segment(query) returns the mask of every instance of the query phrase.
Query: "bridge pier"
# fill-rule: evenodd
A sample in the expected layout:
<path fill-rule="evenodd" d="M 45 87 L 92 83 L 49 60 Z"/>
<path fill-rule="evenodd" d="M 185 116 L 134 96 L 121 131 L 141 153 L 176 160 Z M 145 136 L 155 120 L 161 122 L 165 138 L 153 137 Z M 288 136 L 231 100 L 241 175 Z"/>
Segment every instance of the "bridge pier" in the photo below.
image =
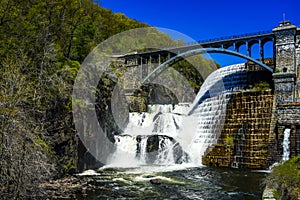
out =
<path fill-rule="evenodd" d="M 260 39 L 259 41 L 259 59 L 262 63 L 264 60 L 264 50 L 262 45 L 262 41 Z"/>
<path fill-rule="evenodd" d="M 233 43 L 234 51 L 238 52 L 237 45 L 236 47 L 236 42 Z"/>
<path fill-rule="evenodd" d="M 251 57 L 251 50 L 250 50 L 248 41 L 246 41 L 246 55 L 250 57 Z"/>
<path fill-rule="evenodd" d="M 159 53 L 158 56 L 158 64 L 161 65 L 161 57 Z"/>

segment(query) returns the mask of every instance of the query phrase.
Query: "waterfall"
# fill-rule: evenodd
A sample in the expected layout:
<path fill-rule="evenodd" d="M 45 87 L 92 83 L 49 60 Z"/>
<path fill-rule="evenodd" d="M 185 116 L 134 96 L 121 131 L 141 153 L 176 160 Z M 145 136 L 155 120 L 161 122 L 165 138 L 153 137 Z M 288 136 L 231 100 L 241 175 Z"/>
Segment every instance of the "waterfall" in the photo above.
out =
<path fill-rule="evenodd" d="M 285 161 L 289 159 L 290 154 L 290 150 L 289 145 L 290 145 L 290 141 L 289 136 L 290 138 L 290 133 L 291 129 L 287 128 L 284 131 L 283 147 L 283 151 L 282 160 Z"/>
<path fill-rule="evenodd" d="M 243 62 L 243 64 L 237 64 L 221 68 L 211 73 L 207 78 L 201 87 L 192 105 L 190 110 L 188 111 L 188 115 L 192 114 L 193 112 L 205 99 L 217 96 L 223 94 L 227 93 L 229 94 L 233 92 L 240 91 L 241 89 L 245 89 L 247 86 L 247 71 L 246 66 Z"/>
<path fill-rule="evenodd" d="M 112 165 L 119 167 L 132 167 L 136 166 L 140 164 L 138 160 L 136 158 L 135 160 L 136 152 L 136 136 L 126 135 L 122 135 L 118 136 L 115 136 L 115 143 L 116 149 L 113 155 L 108 159 L 108 164 L 109 162 L 111 166 Z"/>
<path fill-rule="evenodd" d="M 245 64 L 236 64 L 219 69 L 208 76 L 197 95 L 197 96 L 190 109 L 188 113 L 190 115 L 196 115 L 198 119 L 197 124 L 196 132 L 192 141 L 192 152 L 197 154 L 191 157 L 195 159 L 197 163 L 201 164 L 201 157 L 206 154 L 213 145 L 217 143 L 218 139 L 221 134 L 225 120 L 227 103 L 229 102 L 231 93 L 238 91 L 247 87 L 247 72 Z"/>
<path fill-rule="evenodd" d="M 196 154 L 193 157 L 196 163 L 201 164 L 201 157 L 204 155 L 208 148 L 216 144 L 220 135 L 225 121 L 226 111 L 226 106 L 231 96 L 225 93 L 215 97 L 209 98 L 203 101 L 197 108 L 194 112 L 194 115 L 198 116 L 198 121 L 196 127 L 196 132 L 192 141 L 191 149 L 192 147 L 192 152 Z"/>
<path fill-rule="evenodd" d="M 181 104 L 177 105 L 148 105 L 148 113 L 138 113 L 134 112 L 129 114 L 129 123 L 123 134 L 115 136 L 115 145 L 116 149 L 115 152 L 108 161 L 110 165 L 126 167 L 136 166 L 149 164 L 160 165 L 168 165 L 179 164 L 188 161 L 188 156 L 184 151 L 176 139 L 182 125 L 182 121 L 183 115 L 180 114 L 186 111 L 189 104 Z"/>
<path fill-rule="evenodd" d="M 226 115 L 226 106 L 230 99 L 230 94 L 236 91 L 238 91 L 247 87 L 247 72 L 245 64 L 238 64 L 219 69 L 211 74 L 205 81 L 193 103 L 182 103 L 178 105 L 148 105 L 148 112 L 144 113 L 129 113 L 129 123 L 123 134 L 115 136 L 115 152 L 108 163 L 122 166 L 133 165 L 145 165 L 149 164 L 160 165 L 170 165 L 191 162 L 201 166 L 201 158 L 213 145 L 217 143 L 222 130 Z"/>

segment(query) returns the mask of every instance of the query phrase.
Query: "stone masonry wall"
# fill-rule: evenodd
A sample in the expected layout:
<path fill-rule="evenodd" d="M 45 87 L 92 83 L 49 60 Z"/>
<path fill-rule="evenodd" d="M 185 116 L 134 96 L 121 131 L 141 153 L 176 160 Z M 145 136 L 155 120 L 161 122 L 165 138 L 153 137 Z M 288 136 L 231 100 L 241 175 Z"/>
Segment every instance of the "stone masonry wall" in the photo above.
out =
<path fill-rule="evenodd" d="M 281 152 L 283 151 L 282 145 L 283 137 L 284 130 L 287 128 L 291 129 L 290 138 L 290 157 L 296 156 L 296 155 L 300 154 L 300 102 L 290 102 L 292 103 L 279 104 L 277 108 L 278 119 L 277 124 L 277 130 L 278 146 L 279 156 L 282 156 Z"/>
<path fill-rule="evenodd" d="M 274 84 L 274 92 L 276 96 L 278 104 L 279 103 L 292 101 L 294 100 L 295 84 L 295 74 L 293 73 L 275 73 L 273 74 Z"/>
<path fill-rule="evenodd" d="M 226 117 L 225 123 L 220 137 L 217 144 L 211 147 L 203 158 L 203 164 L 225 167 L 250 168 L 253 169 L 263 169 L 267 167 L 268 146 L 268 142 L 271 118 L 273 100 L 273 96 L 270 91 L 247 91 L 232 94 L 229 102 L 227 106 Z"/>
<path fill-rule="evenodd" d="M 299 99 L 300 99 L 300 30 L 297 31 L 296 40 L 296 62 L 297 74 L 296 91 L 296 98 Z"/>

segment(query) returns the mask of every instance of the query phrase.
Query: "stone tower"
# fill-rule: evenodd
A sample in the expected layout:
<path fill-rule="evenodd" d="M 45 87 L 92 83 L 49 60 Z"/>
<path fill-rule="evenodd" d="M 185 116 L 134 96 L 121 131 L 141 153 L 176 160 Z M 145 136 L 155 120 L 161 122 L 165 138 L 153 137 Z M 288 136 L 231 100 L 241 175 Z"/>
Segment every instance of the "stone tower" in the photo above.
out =
<path fill-rule="evenodd" d="M 273 31 L 275 38 L 275 44 L 274 52 L 276 67 L 275 73 L 273 73 L 274 87 L 274 98 L 272 116 L 272 120 L 270 128 L 269 141 L 269 154 L 268 159 L 269 165 L 279 161 L 282 159 L 283 151 L 283 141 L 286 129 L 290 134 L 289 139 L 290 157 L 294 156 L 300 153 L 300 97 L 300 56 L 300 29 L 288 21 L 280 22 L 280 25 L 274 28 Z"/>
<path fill-rule="evenodd" d="M 288 21 L 280 22 L 280 25 L 274 28 L 273 32 L 275 36 L 275 46 L 276 68 L 276 73 L 273 74 L 275 89 L 275 93 L 278 103 L 285 102 L 292 102 L 296 100 L 298 96 L 298 88 L 297 79 L 299 72 L 299 67 L 298 69 L 300 56 L 299 41 L 300 37 L 297 33 L 298 31 L 296 26 L 292 24 Z"/>

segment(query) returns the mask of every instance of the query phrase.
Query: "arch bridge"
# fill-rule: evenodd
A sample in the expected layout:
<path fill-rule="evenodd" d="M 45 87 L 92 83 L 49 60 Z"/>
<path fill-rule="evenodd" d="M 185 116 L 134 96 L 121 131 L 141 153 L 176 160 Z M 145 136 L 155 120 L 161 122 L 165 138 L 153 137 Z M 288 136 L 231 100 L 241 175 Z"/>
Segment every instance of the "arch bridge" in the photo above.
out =
<path fill-rule="evenodd" d="M 276 98 L 282 102 L 289 101 L 295 101 L 295 99 L 300 99 L 300 29 L 288 21 L 284 21 L 272 30 L 226 37 L 198 41 L 197 43 L 187 45 L 178 47 L 170 47 L 162 49 L 131 53 L 123 55 L 118 55 L 117 58 L 125 60 L 125 65 L 134 67 L 135 66 L 141 68 L 140 75 L 142 80 L 149 75 L 148 70 L 148 65 L 150 65 L 154 62 L 160 66 L 165 59 L 170 60 L 177 58 L 185 52 L 198 51 L 202 48 L 205 48 L 201 52 L 205 51 L 222 53 L 234 55 L 251 61 L 259 65 L 272 72 L 276 70 L 278 73 L 273 74 L 274 85 L 275 85 L 274 91 Z M 264 61 L 265 47 L 268 42 L 272 43 L 272 48 L 274 65 L 272 70 L 269 66 L 263 65 Z M 258 60 L 254 58 L 254 53 L 252 50 L 254 45 L 258 45 L 259 56 Z M 245 52 L 241 53 L 241 48 L 245 46 Z"/>
<path fill-rule="evenodd" d="M 261 31 L 263 32 L 259 32 L 253 33 L 240 35 L 227 37 L 221 37 L 221 38 L 205 40 L 199 41 L 199 43 L 202 47 L 207 48 L 213 48 L 232 49 L 233 51 L 240 52 L 240 48 L 245 45 L 246 54 L 247 56 L 252 57 L 253 53 L 252 52 L 252 47 L 256 44 L 258 44 L 259 48 L 259 60 L 263 62 L 265 49 L 265 44 L 268 42 L 272 42 L 272 46 L 274 43 L 275 39 L 274 35 L 272 31 Z"/>
<path fill-rule="evenodd" d="M 263 62 L 264 58 L 265 51 L 265 47 L 266 43 L 271 42 L 272 44 L 273 55 L 275 56 L 275 34 L 271 31 L 263 31 L 259 32 L 251 33 L 246 34 L 217 38 L 205 40 L 201 40 L 196 43 L 188 44 L 184 46 L 176 47 L 169 47 L 157 50 L 152 50 L 127 54 L 118 57 L 121 58 L 125 58 L 126 62 L 129 60 L 137 59 L 136 64 L 145 64 L 150 63 L 154 60 L 157 60 L 160 65 L 163 57 L 168 57 L 168 59 L 174 56 L 194 49 L 205 48 L 215 48 L 226 49 L 241 53 L 241 48 L 245 46 L 245 50 L 244 54 L 249 57 L 253 57 L 254 53 L 252 47 L 257 44 L 259 48 L 258 52 L 260 61 Z"/>
<path fill-rule="evenodd" d="M 186 56 L 186 55 L 190 56 L 194 56 L 195 54 L 214 53 L 221 53 L 225 54 L 232 55 L 251 61 L 256 64 L 264 68 L 272 73 L 273 73 L 273 69 L 270 67 L 261 62 L 257 61 L 257 60 L 250 57 L 237 52 L 222 48 L 199 48 L 197 49 L 193 49 L 177 55 L 169 59 L 157 67 L 143 79 L 142 84 L 146 82 L 149 79 L 155 74 L 158 72 L 158 74 L 159 74 L 163 73 L 166 69 L 170 67 L 170 65 L 169 64 L 173 62 L 177 62 L 187 57 Z"/>

